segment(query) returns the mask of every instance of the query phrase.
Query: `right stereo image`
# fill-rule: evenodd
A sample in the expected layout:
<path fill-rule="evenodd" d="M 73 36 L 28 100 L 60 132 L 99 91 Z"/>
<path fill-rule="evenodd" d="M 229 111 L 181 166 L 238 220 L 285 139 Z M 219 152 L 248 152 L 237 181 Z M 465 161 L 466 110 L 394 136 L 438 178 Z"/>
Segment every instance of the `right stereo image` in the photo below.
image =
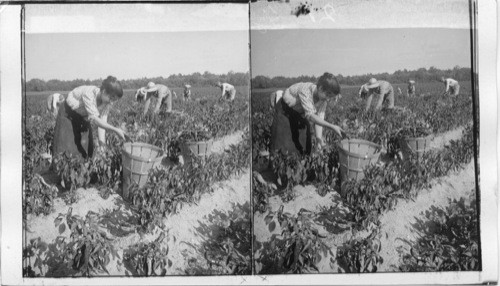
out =
<path fill-rule="evenodd" d="M 254 273 L 258 275 L 284 274 L 482 271 L 479 221 L 478 152 L 479 124 L 474 16 L 470 11 L 470 1 L 400 1 L 388 3 L 381 1 L 358 1 L 333 7 L 328 1 L 306 2 L 257 1 L 250 4 L 251 18 L 251 116 L 252 132 L 253 254 Z"/>

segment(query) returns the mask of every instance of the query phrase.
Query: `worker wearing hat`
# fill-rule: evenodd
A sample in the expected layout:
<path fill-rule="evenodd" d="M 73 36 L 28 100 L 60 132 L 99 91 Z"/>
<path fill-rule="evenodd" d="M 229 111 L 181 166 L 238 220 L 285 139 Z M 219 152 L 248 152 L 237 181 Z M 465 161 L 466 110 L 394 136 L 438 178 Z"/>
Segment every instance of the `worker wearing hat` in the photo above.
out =
<path fill-rule="evenodd" d="M 184 86 L 184 90 L 183 94 L 184 94 L 183 100 L 190 100 L 191 96 L 191 89 L 190 91 L 191 86 L 189 84 L 185 84 Z"/>
<path fill-rule="evenodd" d="M 415 96 L 415 81 L 410 79 L 409 81 L 408 79 L 408 85 L 407 94 L 410 98 L 410 96 Z"/>
<path fill-rule="evenodd" d="M 140 88 L 136 93 L 136 100 L 140 102 L 144 99 L 146 100 L 144 108 L 143 115 L 145 115 L 148 111 L 152 96 L 153 97 L 157 98 L 157 103 L 153 113 L 158 113 L 161 106 L 166 105 L 166 111 L 171 113 L 172 109 L 172 94 L 170 90 L 167 86 L 160 84 L 156 84 L 152 82 L 149 82 L 146 87 Z"/>
<path fill-rule="evenodd" d="M 368 88 L 368 94 L 365 111 L 368 111 L 370 108 L 372 100 L 374 94 L 379 96 L 377 103 L 375 107 L 376 110 L 381 109 L 383 102 L 386 101 L 388 102 L 388 108 L 394 108 L 394 91 L 392 86 L 389 82 L 381 80 L 379 81 L 372 77 L 366 85 L 367 90 Z"/>
<path fill-rule="evenodd" d="M 446 89 L 445 90 L 445 94 L 448 95 L 458 96 L 460 87 L 459 82 L 451 78 L 448 78 L 442 77 L 441 80 L 445 85 Z"/>

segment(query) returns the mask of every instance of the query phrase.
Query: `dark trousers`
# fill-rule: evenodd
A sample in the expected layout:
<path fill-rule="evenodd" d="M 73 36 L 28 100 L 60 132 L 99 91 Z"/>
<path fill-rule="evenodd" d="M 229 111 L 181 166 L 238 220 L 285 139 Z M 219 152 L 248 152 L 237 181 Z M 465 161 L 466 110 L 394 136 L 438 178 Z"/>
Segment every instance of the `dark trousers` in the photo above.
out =
<path fill-rule="evenodd" d="M 308 120 L 306 119 L 298 112 L 289 107 L 281 98 L 275 106 L 275 112 L 271 129 L 271 141 L 270 152 L 273 153 L 279 150 L 288 151 L 289 153 L 310 154 L 312 149 L 311 126 Z"/>
<path fill-rule="evenodd" d="M 66 152 L 76 156 L 80 156 L 84 158 L 92 157 L 93 155 L 94 146 L 92 128 L 90 122 L 82 116 L 71 109 L 65 101 L 64 105 L 59 110 L 55 128 L 53 149 L 54 148 L 53 154 L 54 156 L 61 153 Z"/>

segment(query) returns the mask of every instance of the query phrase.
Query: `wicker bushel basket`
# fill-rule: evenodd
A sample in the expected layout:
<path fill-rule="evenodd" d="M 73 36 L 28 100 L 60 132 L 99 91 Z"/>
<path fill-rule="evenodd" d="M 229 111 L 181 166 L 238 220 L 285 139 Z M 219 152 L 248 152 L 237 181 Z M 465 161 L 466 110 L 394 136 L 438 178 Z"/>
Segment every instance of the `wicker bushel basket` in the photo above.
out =
<path fill-rule="evenodd" d="M 370 164 L 374 164 L 378 161 L 382 147 L 383 146 L 368 141 L 357 139 L 348 139 L 340 141 L 339 146 L 339 153 L 340 171 L 341 179 L 354 179 L 357 181 L 361 180 L 364 176 L 363 169 Z"/>
<path fill-rule="evenodd" d="M 185 160 L 189 160 L 194 156 L 198 156 L 203 157 L 208 156 L 211 154 L 211 150 L 213 145 L 213 140 L 207 140 L 209 141 L 190 142 L 186 142 L 182 143 L 180 147 L 181 149 L 181 153 L 183 156 Z"/>
<path fill-rule="evenodd" d="M 163 154 L 163 150 L 155 146 L 144 143 L 131 143 L 129 142 L 124 144 L 122 151 L 123 182 L 122 191 L 122 197 L 126 200 L 128 200 L 130 195 L 129 190 L 130 185 L 134 182 L 140 187 L 144 186 L 147 182 L 149 170 L 161 164 Z"/>
<path fill-rule="evenodd" d="M 430 136 L 416 138 L 408 137 L 400 138 L 400 145 L 404 156 L 408 156 L 411 154 L 415 153 L 417 154 L 417 158 L 421 158 L 424 152 L 428 151 L 430 148 L 430 144 L 432 139 L 432 135 L 428 135 Z"/>

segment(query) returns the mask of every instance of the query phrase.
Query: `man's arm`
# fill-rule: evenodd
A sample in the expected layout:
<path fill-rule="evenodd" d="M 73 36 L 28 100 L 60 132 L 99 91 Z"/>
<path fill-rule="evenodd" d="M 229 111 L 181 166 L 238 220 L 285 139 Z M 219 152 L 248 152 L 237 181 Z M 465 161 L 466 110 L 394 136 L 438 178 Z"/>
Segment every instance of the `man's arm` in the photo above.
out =
<path fill-rule="evenodd" d="M 146 115 L 147 111 L 148 111 L 151 100 L 151 97 L 150 97 L 146 100 L 143 112 L 143 115 Z"/>
<path fill-rule="evenodd" d="M 222 92 L 221 97 L 223 97 L 226 91 L 226 87 L 223 83 L 222 88 Z"/>

